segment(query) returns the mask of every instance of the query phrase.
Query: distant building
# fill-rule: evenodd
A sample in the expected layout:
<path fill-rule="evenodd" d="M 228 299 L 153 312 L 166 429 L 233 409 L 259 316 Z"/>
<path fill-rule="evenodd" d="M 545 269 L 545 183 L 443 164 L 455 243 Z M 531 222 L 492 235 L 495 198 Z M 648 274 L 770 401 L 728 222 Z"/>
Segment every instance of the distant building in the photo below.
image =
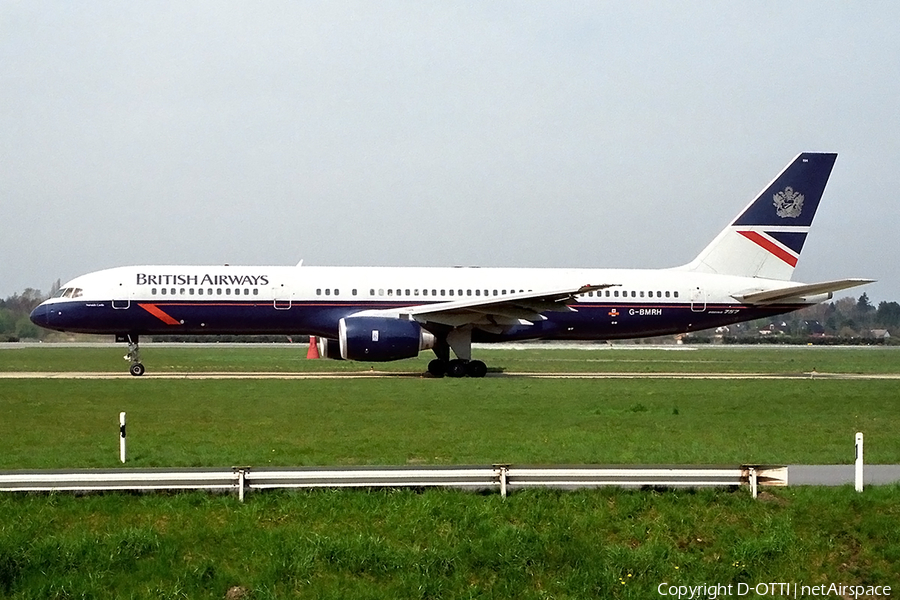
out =
<path fill-rule="evenodd" d="M 805 320 L 804 325 L 805 331 L 810 335 L 819 337 L 823 336 L 826 332 L 825 327 L 817 320 Z"/>

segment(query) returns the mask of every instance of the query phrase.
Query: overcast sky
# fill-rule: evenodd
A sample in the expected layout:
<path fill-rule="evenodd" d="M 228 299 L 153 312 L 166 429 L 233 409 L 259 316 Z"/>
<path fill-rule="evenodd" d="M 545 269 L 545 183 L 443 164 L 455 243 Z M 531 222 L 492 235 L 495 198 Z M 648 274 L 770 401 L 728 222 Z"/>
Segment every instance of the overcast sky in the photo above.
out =
<path fill-rule="evenodd" d="M 875 277 L 879 282 L 863 288 L 873 300 L 900 300 L 897 194 L 900 181 L 900 2 L 802 2 L 703 3 L 583 2 L 53 2 L 0 0 L 0 297 L 107 267 L 132 264 L 201 264 L 330 265 L 665 267 L 687 263 L 800 151 L 834 151 L 840 155 L 793 279 L 809 282 L 848 277 Z"/>

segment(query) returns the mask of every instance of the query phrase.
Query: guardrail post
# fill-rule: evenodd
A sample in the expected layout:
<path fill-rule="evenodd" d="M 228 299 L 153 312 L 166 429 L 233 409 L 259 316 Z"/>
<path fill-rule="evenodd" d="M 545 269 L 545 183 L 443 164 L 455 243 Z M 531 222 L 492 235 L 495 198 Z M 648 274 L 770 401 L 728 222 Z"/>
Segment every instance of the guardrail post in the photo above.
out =
<path fill-rule="evenodd" d="M 499 479 L 500 488 L 501 496 L 505 499 L 507 496 L 508 475 L 509 469 L 509 465 L 504 464 L 494 465 L 495 474 Z"/>
<path fill-rule="evenodd" d="M 863 491 L 863 432 L 857 432 L 855 438 L 856 459 L 855 464 L 855 488 L 858 493 Z"/>
<path fill-rule="evenodd" d="M 123 465 L 126 461 L 126 412 L 120 412 L 120 460 Z"/>
<path fill-rule="evenodd" d="M 246 485 L 246 476 L 249 471 L 250 467 L 233 467 L 234 470 L 237 476 L 237 484 L 239 501 L 242 503 L 244 502 L 245 489 Z"/>
<path fill-rule="evenodd" d="M 750 484 L 752 495 L 754 499 L 758 497 L 758 476 L 756 467 L 751 466 L 749 469 L 749 474 Z"/>

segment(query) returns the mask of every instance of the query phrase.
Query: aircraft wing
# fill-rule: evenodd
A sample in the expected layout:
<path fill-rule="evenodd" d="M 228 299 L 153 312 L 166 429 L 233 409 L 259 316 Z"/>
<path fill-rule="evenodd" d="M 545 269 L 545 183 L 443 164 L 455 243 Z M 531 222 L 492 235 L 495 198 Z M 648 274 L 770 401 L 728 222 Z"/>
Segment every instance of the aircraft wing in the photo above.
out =
<path fill-rule="evenodd" d="M 576 310 L 567 305 L 579 295 L 620 284 L 602 284 L 600 285 L 587 285 L 566 289 L 547 291 L 535 291 L 411 306 L 391 309 L 362 311 L 356 315 L 405 318 L 423 323 L 433 323 L 455 327 L 473 325 L 488 331 L 501 331 L 508 326 L 517 325 L 528 325 L 547 319 L 540 313 L 547 312 L 570 312 Z"/>
<path fill-rule="evenodd" d="M 793 300 L 799 301 L 805 298 L 822 294 L 829 293 L 873 282 L 876 280 L 854 278 L 810 284 L 802 284 L 773 290 L 759 291 L 750 291 L 731 295 L 735 299 L 746 304 L 765 304 Z"/>

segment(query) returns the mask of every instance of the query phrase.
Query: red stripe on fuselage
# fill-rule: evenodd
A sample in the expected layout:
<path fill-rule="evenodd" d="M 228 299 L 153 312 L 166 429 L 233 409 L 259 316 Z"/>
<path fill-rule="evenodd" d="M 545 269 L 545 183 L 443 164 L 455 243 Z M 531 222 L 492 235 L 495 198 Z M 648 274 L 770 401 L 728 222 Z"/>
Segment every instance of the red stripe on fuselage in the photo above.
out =
<path fill-rule="evenodd" d="M 742 235 L 748 239 L 774 255 L 788 264 L 792 267 L 796 267 L 798 258 L 755 231 L 737 231 Z"/>
<path fill-rule="evenodd" d="M 143 304 L 139 303 L 138 305 L 152 315 L 169 325 L 178 325 L 181 323 L 153 304 Z"/>

